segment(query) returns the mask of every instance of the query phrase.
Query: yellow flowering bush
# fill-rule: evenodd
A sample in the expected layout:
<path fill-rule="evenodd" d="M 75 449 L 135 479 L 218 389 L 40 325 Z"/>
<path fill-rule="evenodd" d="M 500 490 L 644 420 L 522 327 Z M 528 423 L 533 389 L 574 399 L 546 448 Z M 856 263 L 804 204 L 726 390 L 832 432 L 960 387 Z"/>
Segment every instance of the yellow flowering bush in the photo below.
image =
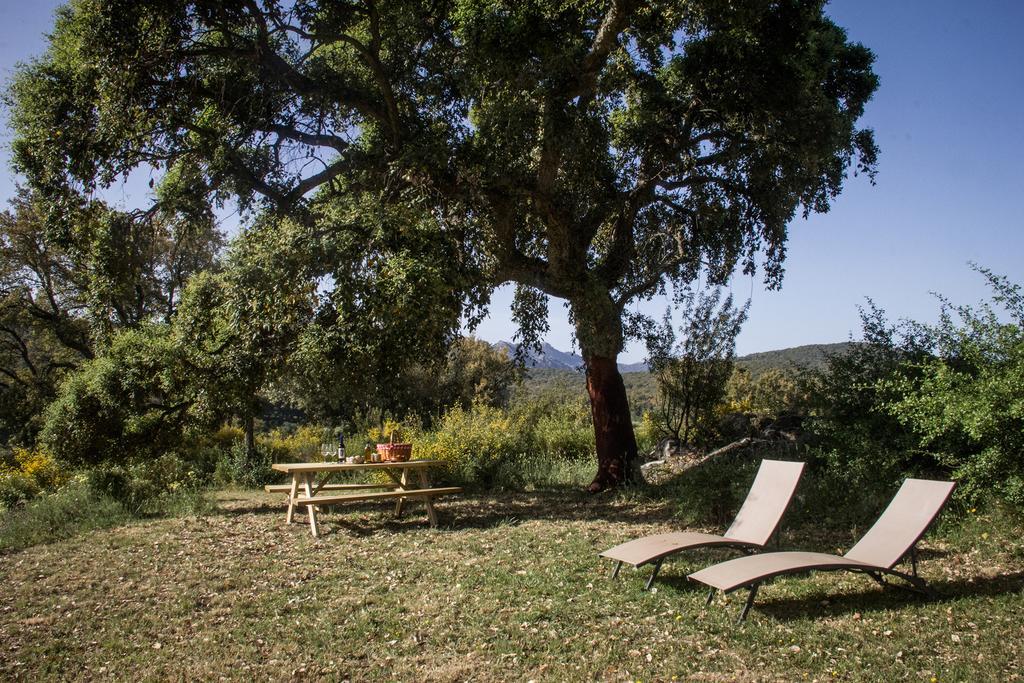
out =
<path fill-rule="evenodd" d="M 386 443 L 390 441 L 393 434 L 395 442 L 399 442 L 402 440 L 404 431 L 402 425 L 392 419 L 386 419 L 382 426 L 375 426 L 368 429 L 367 434 L 368 440 L 375 444 L 378 443 Z"/>
<path fill-rule="evenodd" d="M 321 459 L 320 444 L 335 441 L 324 428 L 314 425 L 304 425 L 291 432 L 276 429 L 257 435 L 257 449 L 265 452 L 270 455 L 273 462 L 290 461 L 316 461 Z"/>
<path fill-rule="evenodd" d="M 30 499 L 45 491 L 55 490 L 67 482 L 70 476 L 43 446 L 32 448 L 14 447 L 8 462 L 0 462 L 0 502 L 5 508 Z"/>
<path fill-rule="evenodd" d="M 470 410 L 454 409 L 446 413 L 435 430 L 420 435 L 415 442 L 413 457 L 435 459 L 443 462 L 449 476 L 462 482 L 472 482 L 485 487 L 492 485 L 502 467 L 512 465 L 532 450 L 531 431 L 521 416 L 481 404 L 474 404 Z"/>
<path fill-rule="evenodd" d="M 635 434 L 638 446 L 638 450 L 642 453 L 646 453 L 650 451 L 658 444 L 661 434 L 660 430 L 651 412 L 649 411 L 643 411 L 640 422 L 635 427 Z"/>

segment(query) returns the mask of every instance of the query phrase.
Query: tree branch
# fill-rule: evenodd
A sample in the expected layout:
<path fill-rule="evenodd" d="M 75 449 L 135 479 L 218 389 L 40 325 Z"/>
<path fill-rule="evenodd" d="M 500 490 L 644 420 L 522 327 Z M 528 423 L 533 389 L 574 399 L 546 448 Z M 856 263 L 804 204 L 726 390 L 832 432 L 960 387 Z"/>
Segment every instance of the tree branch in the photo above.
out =
<path fill-rule="evenodd" d="M 580 108 L 584 108 L 592 98 L 596 89 L 599 73 L 613 50 L 618 44 L 618 36 L 627 27 L 634 0 L 612 0 L 588 54 L 584 57 L 576 81 L 569 86 L 565 97 L 570 100 L 578 97 L 580 101 Z"/>

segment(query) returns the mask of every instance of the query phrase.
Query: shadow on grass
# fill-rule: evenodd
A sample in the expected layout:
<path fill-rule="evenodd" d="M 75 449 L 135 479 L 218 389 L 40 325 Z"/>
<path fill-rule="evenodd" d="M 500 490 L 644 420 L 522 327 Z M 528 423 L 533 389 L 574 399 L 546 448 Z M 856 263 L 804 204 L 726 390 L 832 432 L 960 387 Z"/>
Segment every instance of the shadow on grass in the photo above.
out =
<path fill-rule="evenodd" d="M 929 582 L 937 595 L 930 597 L 894 586 L 882 589 L 865 577 L 865 589 L 852 593 L 835 594 L 825 591 L 802 597 L 771 599 L 772 585 L 766 584 L 759 593 L 754 609 L 779 620 L 807 618 L 837 617 L 859 612 L 863 614 L 901 608 L 907 605 L 943 603 L 965 598 L 977 598 L 996 597 L 1024 591 L 1024 570 L 990 577 L 979 577 Z M 737 595 L 745 596 L 745 592 L 738 590 Z"/>
<path fill-rule="evenodd" d="M 443 514 L 442 525 L 454 529 L 484 529 L 509 524 L 510 520 L 579 521 L 600 521 L 612 523 L 655 523 L 673 520 L 673 511 L 665 506 L 644 506 L 642 512 L 629 502 L 612 494 L 589 494 L 578 489 L 566 487 L 523 492 L 479 492 L 471 491 L 438 499 L 436 505 Z M 286 506 L 285 497 L 259 498 L 236 494 L 219 497 L 217 508 L 212 514 L 229 517 L 257 514 L 282 514 Z M 389 505 L 378 502 L 354 502 L 337 505 L 336 509 L 375 515 L 387 510 Z M 412 511 L 417 509 L 415 500 Z"/>

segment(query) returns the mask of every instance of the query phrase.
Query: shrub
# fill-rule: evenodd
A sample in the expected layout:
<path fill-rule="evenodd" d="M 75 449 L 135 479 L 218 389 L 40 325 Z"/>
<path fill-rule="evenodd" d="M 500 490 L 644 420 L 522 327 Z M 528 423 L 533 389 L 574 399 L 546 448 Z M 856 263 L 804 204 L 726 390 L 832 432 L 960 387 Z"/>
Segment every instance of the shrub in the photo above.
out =
<path fill-rule="evenodd" d="M 64 383 L 57 398 L 47 409 L 41 440 L 58 459 L 75 467 L 121 462 L 127 459 L 159 455 L 181 447 L 189 421 L 189 403 L 181 398 L 181 373 L 177 371 L 179 353 L 173 343 L 167 327 L 154 325 L 140 329 L 124 331 L 117 336 L 106 354 L 87 362 Z"/>
<path fill-rule="evenodd" d="M 110 527 L 124 522 L 129 518 L 123 507 L 112 499 L 93 490 L 82 477 L 70 480 L 61 490 L 40 496 L 25 505 L 0 516 L 0 550 L 14 550 L 70 537 L 90 530 Z"/>
<path fill-rule="evenodd" d="M 815 469 L 827 470 L 847 483 L 845 499 L 855 497 L 852 492 L 887 486 L 905 476 L 934 470 L 934 460 L 922 456 L 909 432 L 887 409 L 888 402 L 897 397 L 885 383 L 927 355 L 927 342 L 917 334 L 916 328 L 906 323 L 890 324 L 882 310 L 869 301 L 869 309 L 861 312 L 863 339 L 846 352 L 828 357 L 824 369 L 809 374 L 810 413 L 805 423 L 814 446 L 808 454 Z"/>
<path fill-rule="evenodd" d="M 589 458 L 595 450 L 595 439 L 589 402 L 584 398 L 570 398 L 562 400 L 553 400 L 549 396 L 548 400 L 518 403 L 512 411 L 513 420 L 524 425 L 532 432 L 526 440 L 528 444 L 528 453 L 537 455 L 549 460 L 567 460 L 571 461 Z"/>
<path fill-rule="evenodd" d="M 649 411 L 644 411 L 641 417 L 639 424 L 635 425 L 635 432 L 639 453 L 649 453 L 659 442 L 661 432 L 651 412 Z"/>
<path fill-rule="evenodd" d="M 68 472 L 61 468 L 45 448 L 41 447 L 30 449 L 15 447 L 12 452 L 8 464 L 0 463 L 0 504 L 8 508 L 27 501 L 46 491 L 53 491 L 63 485 L 69 478 Z"/>
<path fill-rule="evenodd" d="M 442 461 L 449 476 L 463 484 L 490 487 L 497 485 L 499 472 L 523 458 L 533 447 L 530 430 L 522 417 L 499 409 L 475 403 L 469 411 L 455 408 L 446 413 L 434 431 L 422 434 L 417 440 L 415 448 L 421 456 Z"/>
<path fill-rule="evenodd" d="M 182 507 L 182 501 L 189 501 L 187 507 L 202 497 L 204 481 L 193 465 L 175 454 L 166 454 L 153 459 L 132 461 L 120 464 L 109 464 L 88 470 L 85 476 L 90 488 L 98 495 L 117 501 L 129 515 L 160 515 Z"/>
<path fill-rule="evenodd" d="M 938 325 L 928 329 L 936 341 L 936 356 L 884 384 L 896 398 L 887 405 L 889 412 L 912 433 L 920 451 L 929 455 L 959 481 L 958 497 L 974 502 L 993 494 L 1019 505 L 1024 505 L 1024 373 L 1024 300 L 1018 286 L 983 270 L 995 292 L 995 300 L 1010 314 L 1011 322 L 1001 321 L 990 305 L 983 305 L 979 311 L 967 306 L 953 308 L 946 304 Z"/>

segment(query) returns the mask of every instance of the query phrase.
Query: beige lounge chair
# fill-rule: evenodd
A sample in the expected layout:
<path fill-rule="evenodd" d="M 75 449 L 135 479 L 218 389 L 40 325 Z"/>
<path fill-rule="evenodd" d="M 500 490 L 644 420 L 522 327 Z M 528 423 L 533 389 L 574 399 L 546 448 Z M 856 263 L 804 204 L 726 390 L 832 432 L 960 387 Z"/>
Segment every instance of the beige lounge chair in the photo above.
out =
<path fill-rule="evenodd" d="M 716 588 L 727 593 L 746 587 L 750 591 L 738 621 L 744 621 L 752 605 L 759 587 L 765 580 L 781 575 L 822 570 L 844 570 L 865 573 L 884 587 L 886 575 L 896 576 L 908 582 L 912 590 L 931 594 L 928 584 L 917 575 L 916 544 L 944 506 L 955 487 L 955 482 L 907 479 L 874 525 L 849 552 L 842 556 L 809 552 L 774 552 L 739 558 L 714 565 L 689 575 L 689 579 L 711 586 L 706 604 L 711 602 Z M 901 572 L 892 568 L 909 553 L 912 573 Z"/>
<path fill-rule="evenodd" d="M 801 462 L 763 460 L 745 501 L 731 526 L 722 536 L 693 532 L 677 532 L 653 535 L 632 540 L 604 551 L 599 556 L 617 561 L 611 577 L 617 577 L 623 562 L 636 567 L 652 563 L 655 567 L 644 589 L 650 589 L 666 557 L 684 550 L 705 547 L 733 547 L 748 553 L 763 548 L 777 530 L 782 517 L 791 500 L 805 464 Z"/>

